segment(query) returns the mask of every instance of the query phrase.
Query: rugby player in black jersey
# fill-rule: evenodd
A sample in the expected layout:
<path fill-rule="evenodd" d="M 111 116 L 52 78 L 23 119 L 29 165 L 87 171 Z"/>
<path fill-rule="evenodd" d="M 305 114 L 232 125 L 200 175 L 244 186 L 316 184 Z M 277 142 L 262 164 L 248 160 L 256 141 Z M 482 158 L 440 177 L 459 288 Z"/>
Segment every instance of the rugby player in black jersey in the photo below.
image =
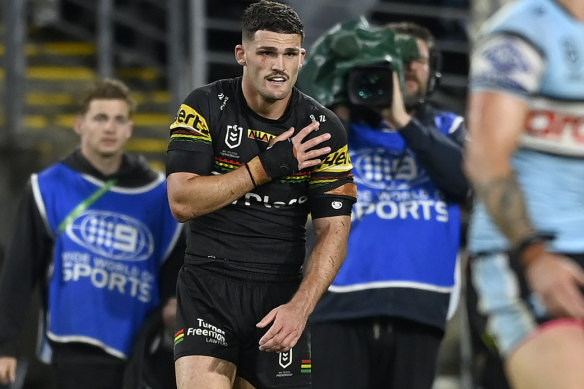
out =
<path fill-rule="evenodd" d="M 183 102 L 171 127 L 167 158 L 168 187 L 171 210 L 179 221 L 188 223 L 188 245 L 177 287 L 178 306 L 175 352 L 178 388 L 310 388 L 311 363 L 307 320 L 315 305 L 332 281 L 345 257 L 352 206 L 356 199 L 356 187 L 353 182 L 346 133 L 339 119 L 330 111 L 293 87 L 307 51 L 302 48 L 303 26 L 295 11 L 286 5 L 269 1 L 260 1 L 249 6 L 243 14 L 242 43 L 235 47 L 235 57 L 244 70 L 241 77 L 218 81 L 194 90 Z M 316 233 L 316 243 L 305 264 L 305 224 L 310 213 Z"/>

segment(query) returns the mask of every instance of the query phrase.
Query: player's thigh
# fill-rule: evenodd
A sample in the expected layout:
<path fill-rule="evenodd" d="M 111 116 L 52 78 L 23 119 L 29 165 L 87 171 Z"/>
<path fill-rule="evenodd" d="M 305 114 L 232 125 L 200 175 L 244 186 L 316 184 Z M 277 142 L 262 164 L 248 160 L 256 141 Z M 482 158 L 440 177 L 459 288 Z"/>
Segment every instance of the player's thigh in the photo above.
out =
<path fill-rule="evenodd" d="M 233 363 L 214 357 L 195 355 L 179 357 L 175 362 L 177 385 L 177 389 L 231 389 L 233 383 L 235 378 L 236 367 Z"/>
<path fill-rule="evenodd" d="M 514 389 L 546 389 L 551 388 L 574 389 L 584 389 L 584 323 L 580 320 L 560 319 L 546 323 L 516 348 L 508 357 L 505 363 L 506 371 Z"/>
<path fill-rule="evenodd" d="M 238 376 L 235 379 L 234 386 L 233 384 L 233 389 L 257 389 L 253 385 L 243 378 L 242 378 Z"/>

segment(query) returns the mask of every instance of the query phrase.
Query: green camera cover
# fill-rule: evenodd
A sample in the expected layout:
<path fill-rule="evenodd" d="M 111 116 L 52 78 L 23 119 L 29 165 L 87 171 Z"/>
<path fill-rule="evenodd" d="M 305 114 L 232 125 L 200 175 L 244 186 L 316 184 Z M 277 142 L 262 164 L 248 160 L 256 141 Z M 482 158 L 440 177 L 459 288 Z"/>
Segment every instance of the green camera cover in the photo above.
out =
<path fill-rule="evenodd" d="M 338 103 L 347 102 L 346 80 L 348 72 L 352 69 L 359 66 L 387 63 L 391 70 L 397 72 L 401 90 L 404 91 L 404 64 L 420 56 L 415 38 L 397 34 L 389 28 L 371 26 L 363 16 L 358 19 L 336 25 L 316 40 L 308 52 L 306 61 L 299 74 L 297 86 L 305 93 L 311 96 L 325 106 L 331 106 Z"/>

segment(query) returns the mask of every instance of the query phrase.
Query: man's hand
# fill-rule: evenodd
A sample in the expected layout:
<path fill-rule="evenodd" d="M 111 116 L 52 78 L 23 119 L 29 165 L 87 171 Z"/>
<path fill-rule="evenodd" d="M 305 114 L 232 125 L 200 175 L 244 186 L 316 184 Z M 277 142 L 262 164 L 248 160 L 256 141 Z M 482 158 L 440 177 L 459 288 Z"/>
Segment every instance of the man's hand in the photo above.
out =
<path fill-rule="evenodd" d="M 259 328 L 264 328 L 271 323 L 273 323 L 269 329 L 259 341 L 259 348 L 261 351 L 274 352 L 285 352 L 294 347 L 301 336 L 306 324 L 308 318 L 299 307 L 294 306 L 294 303 L 289 303 L 276 307 L 265 316 L 256 326 Z"/>
<path fill-rule="evenodd" d="M 527 266 L 526 273 L 527 280 L 531 290 L 539 295 L 542 299 L 550 315 L 554 317 L 572 317 L 584 319 L 584 297 L 580 289 L 584 284 L 584 271 L 574 262 L 569 258 L 547 252 L 543 252 Z"/>
<path fill-rule="evenodd" d="M 389 123 L 391 127 L 399 129 L 404 127 L 410 122 L 411 118 L 406 109 L 403 95 L 400 86 L 399 79 L 397 74 L 394 70 L 393 75 L 393 89 L 392 102 L 391 107 L 386 108 L 382 111 L 382 115 L 383 119 Z"/>
<path fill-rule="evenodd" d="M 0 384 L 4 385 L 15 382 L 16 378 L 16 373 L 17 359 L 13 357 L 0 357 Z"/>
<path fill-rule="evenodd" d="M 304 128 L 293 137 L 294 129 L 293 127 L 278 136 L 271 141 L 268 149 L 259 155 L 260 160 L 265 170 L 267 175 L 271 178 L 292 174 L 300 170 L 317 165 L 321 163 L 320 156 L 330 153 L 331 149 L 329 146 L 311 150 L 310 149 L 317 146 L 331 137 L 329 133 L 322 134 L 304 142 L 303 141 L 310 133 L 318 129 L 320 123 L 315 121 Z"/>

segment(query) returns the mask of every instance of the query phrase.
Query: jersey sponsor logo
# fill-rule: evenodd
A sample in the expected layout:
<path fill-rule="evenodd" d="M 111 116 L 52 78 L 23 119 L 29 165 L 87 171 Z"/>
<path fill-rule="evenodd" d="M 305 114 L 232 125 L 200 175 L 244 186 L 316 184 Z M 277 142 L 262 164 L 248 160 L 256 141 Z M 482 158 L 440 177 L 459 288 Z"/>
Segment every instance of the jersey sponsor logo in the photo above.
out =
<path fill-rule="evenodd" d="M 298 198 L 294 198 L 288 201 L 273 201 L 270 197 L 266 195 L 262 196 L 258 194 L 252 192 L 248 192 L 241 198 L 233 202 L 234 205 L 238 204 L 247 206 L 251 206 L 253 204 L 261 204 L 267 208 L 277 208 L 289 206 L 292 206 L 296 204 L 301 205 L 308 201 L 308 197 L 304 195 Z"/>
<path fill-rule="evenodd" d="M 547 140 L 559 142 L 566 142 L 570 144 L 584 144 L 584 117 L 558 113 L 553 111 L 543 110 L 535 110 L 530 112 L 526 120 L 525 128 L 529 135 Z"/>
<path fill-rule="evenodd" d="M 109 259 L 125 261 L 144 261 L 154 252 L 154 239 L 148 227 L 141 221 L 123 214 L 107 211 L 91 210 L 85 212 L 67 227 L 66 233 L 70 239 L 94 253 Z"/>
<path fill-rule="evenodd" d="M 349 155 L 348 148 L 347 144 L 345 146 L 333 153 L 328 154 L 322 162 L 315 171 L 347 171 L 352 168 L 351 159 Z"/>
<path fill-rule="evenodd" d="M 241 144 L 243 129 L 241 126 L 233 125 L 227 125 L 227 129 L 225 139 L 225 143 L 228 147 L 232 149 L 237 148 Z"/>
<path fill-rule="evenodd" d="M 206 119 L 195 110 L 186 104 L 182 104 L 178 112 L 174 122 L 171 124 L 170 129 L 181 127 L 187 128 L 193 131 L 197 135 L 206 138 L 210 140 L 210 134 Z"/>
<path fill-rule="evenodd" d="M 268 143 L 277 136 L 264 132 L 258 130 L 248 129 L 248 133 L 247 134 L 248 138 Z"/>
<path fill-rule="evenodd" d="M 175 334 L 175 346 L 177 343 L 177 341 L 182 342 L 182 338 L 185 336 L 191 336 L 202 337 L 206 343 L 210 343 L 217 344 L 223 346 L 228 346 L 226 339 L 226 334 L 224 330 L 216 326 L 211 324 L 200 318 L 196 318 L 196 327 L 191 327 L 187 328 L 186 333 L 180 333 L 180 331 Z"/>

